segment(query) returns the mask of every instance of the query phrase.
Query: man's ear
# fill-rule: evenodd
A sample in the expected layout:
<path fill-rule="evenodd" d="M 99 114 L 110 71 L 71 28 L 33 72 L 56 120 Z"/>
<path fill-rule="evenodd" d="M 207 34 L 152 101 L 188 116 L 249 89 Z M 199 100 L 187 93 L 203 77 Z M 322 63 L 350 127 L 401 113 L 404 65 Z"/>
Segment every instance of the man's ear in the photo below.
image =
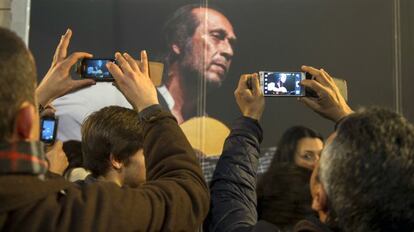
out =
<path fill-rule="evenodd" d="M 34 136 L 38 136 L 39 132 L 38 129 L 40 128 L 36 128 L 34 127 L 38 127 L 38 122 L 35 121 L 39 119 L 38 118 L 36 108 L 34 105 L 28 102 L 24 102 L 19 109 L 16 116 L 15 125 L 15 130 L 14 132 L 13 139 L 18 141 L 25 140 L 34 140 L 38 139 Z"/>
<path fill-rule="evenodd" d="M 327 208 L 327 196 L 326 192 L 321 184 L 320 183 L 315 186 L 315 190 L 314 195 L 312 201 L 312 209 L 319 212 L 321 211 L 325 212 Z"/>
<path fill-rule="evenodd" d="M 174 44 L 171 45 L 172 49 L 176 55 L 180 55 L 181 54 L 181 50 L 179 46 L 178 45 L 174 43 Z"/>
<path fill-rule="evenodd" d="M 111 153 L 110 155 L 110 161 L 113 168 L 113 169 L 118 170 L 120 170 L 123 166 L 122 162 L 121 162 L 117 160 L 116 159 Z"/>

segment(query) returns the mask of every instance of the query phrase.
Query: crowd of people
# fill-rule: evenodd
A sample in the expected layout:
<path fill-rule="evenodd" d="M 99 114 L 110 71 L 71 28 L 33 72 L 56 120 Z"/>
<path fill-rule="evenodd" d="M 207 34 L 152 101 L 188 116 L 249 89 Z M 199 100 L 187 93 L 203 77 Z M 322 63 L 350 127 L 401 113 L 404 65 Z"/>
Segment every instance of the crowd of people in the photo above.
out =
<path fill-rule="evenodd" d="M 80 129 L 81 141 L 57 142 L 45 148 L 39 140 L 39 115 L 53 112 L 52 102 L 68 94 L 75 95 L 77 90 L 95 84 L 93 79 L 75 80 L 70 77 L 70 69 L 79 60 L 93 56 L 83 52 L 67 53 L 72 33 L 69 29 L 60 39 L 49 71 L 38 86 L 34 58 L 22 40 L 8 29 L 0 28 L 0 231 L 271 231 L 414 231 L 414 126 L 402 116 L 390 110 L 376 107 L 353 110 L 344 99 L 332 78 L 325 70 L 302 65 L 301 70 L 310 73 L 313 78 L 301 81 L 301 85 L 314 91 L 317 97 L 301 97 L 299 101 L 335 125 L 333 132 L 326 140 L 317 132 L 302 126 L 291 127 L 281 138 L 271 163 L 266 172 L 259 175 L 260 144 L 264 137 L 260 122 L 265 106 L 265 101 L 257 73 L 242 74 L 234 94 L 241 115 L 233 124 L 210 183 L 206 181 L 196 153 L 177 123 L 191 115 L 180 108 L 164 108 L 160 105 L 159 94 L 150 78 L 147 51 L 140 52 L 140 63 L 127 53 L 115 53 L 116 63 L 107 63 L 106 67 L 115 79 L 115 85 L 131 107 L 115 106 L 103 107 L 87 116 Z M 233 52 L 231 45 L 235 39 L 234 34 L 215 31 L 226 46 L 226 51 L 214 55 L 208 77 L 213 85 L 221 82 L 222 75 L 229 67 Z M 184 52 L 173 40 L 170 62 Z M 190 16 L 197 17 L 200 11 L 215 10 L 206 8 L 190 8 Z M 165 88 L 172 90 L 178 77 L 172 76 Z M 79 168 L 85 172 L 75 178 L 69 178 Z M 218 10 L 213 17 L 221 18 Z M 192 30 L 193 35 L 203 31 Z M 189 59 L 187 65 L 197 61 Z"/>

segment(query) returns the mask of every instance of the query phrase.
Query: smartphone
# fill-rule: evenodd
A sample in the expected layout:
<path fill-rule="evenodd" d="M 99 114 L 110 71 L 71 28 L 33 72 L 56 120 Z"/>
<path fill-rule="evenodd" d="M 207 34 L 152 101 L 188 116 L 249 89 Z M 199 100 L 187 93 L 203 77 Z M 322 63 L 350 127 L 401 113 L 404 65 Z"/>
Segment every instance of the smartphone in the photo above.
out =
<path fill-rule="evenodd" d="M 45 143 L 50 145 L 54 143 L 56 139 L 57 129 L 58 124 L 58 120 L 56 117 L 52 116 L 45 116 L 41 118 L 41 124 L 40 122 L 41 127 L 40 136 L 40 140 Z"/>
<path fill-rule="evenodd" d="M 306 94 L 305 88 L 300 85 L 300 82 L 306 78 L 306 72 L 278 72 L 264 71 L 260 71 L 259 74 L 260 80 L 260 84 L 264 94 L 264 96 L 283 96 L 296 97 L 305 96 Z"/>
<path fill-rule="evenodd" d="M 81 78 L 90 78 L 95 80 L 96 81 L 110 81 L 108 82 L 114 81 L 114 79 L 109 71 L 106 66 L 106 63 L 110 62 L 115 63 L 115 59 L 92 59 L 86 58 L 81 61 L 80 68 L 79 72 L 81 76 Z"/>

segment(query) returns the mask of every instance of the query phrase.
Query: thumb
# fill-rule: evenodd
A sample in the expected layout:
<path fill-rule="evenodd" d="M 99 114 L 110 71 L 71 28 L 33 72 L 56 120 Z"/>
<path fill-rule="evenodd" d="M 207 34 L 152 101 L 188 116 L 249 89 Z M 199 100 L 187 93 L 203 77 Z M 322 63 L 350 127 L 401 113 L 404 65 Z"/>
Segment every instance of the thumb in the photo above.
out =
<path fill-rule="evenodd" d="M 63 145 L 62 141 L 56 140 L 54 144 L 50 147 L 47 148 L 46 157 L 49 159 L 54 153 L 54 152 L 62 149 Z"/>
<path fill-rule="evenodd" d="M 61 149 L 63 146 L 63 142 L 59 140 L 56 140 L 53 146 L 53 149 Z"/>
<path fill-rule="evenodd" d="M 92 79 L 86 79 L 82 80 L 77 80 L 73 81 L 73 83 L 71 91 L 77 90 L 84 87 L 96 84 L 96 81 Z"/>

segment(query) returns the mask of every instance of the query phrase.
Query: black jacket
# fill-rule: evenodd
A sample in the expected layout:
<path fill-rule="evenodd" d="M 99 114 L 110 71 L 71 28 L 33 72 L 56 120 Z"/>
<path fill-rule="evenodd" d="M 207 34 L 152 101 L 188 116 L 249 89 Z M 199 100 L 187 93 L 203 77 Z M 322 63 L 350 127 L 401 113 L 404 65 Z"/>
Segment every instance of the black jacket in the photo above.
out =
<path fill-rule="evenodd" d="M 209 215 L 204 225 L 207 231 L 247 231 L 251 232 L 256 231 L 264 232 L 271 231 L 280 231 L 277 226 L 262 220 L 257 222 L 257 199 L 256 190 L 258 159 L 260 152 L 260 144 L 262 140 L 262 130 L 257 120 L 245 117 L 240 117 L 233 126 L 230 134 L 225 142 L 223 151 L 214 173 L 210 188 L 211 196 L 211 202 Z M 302 232 L 309 231 L 329 231 L 325 226 L 320 223 L 316 223 L 311 220 L 301 221 L 301 226 L 297 229 Z"/>

